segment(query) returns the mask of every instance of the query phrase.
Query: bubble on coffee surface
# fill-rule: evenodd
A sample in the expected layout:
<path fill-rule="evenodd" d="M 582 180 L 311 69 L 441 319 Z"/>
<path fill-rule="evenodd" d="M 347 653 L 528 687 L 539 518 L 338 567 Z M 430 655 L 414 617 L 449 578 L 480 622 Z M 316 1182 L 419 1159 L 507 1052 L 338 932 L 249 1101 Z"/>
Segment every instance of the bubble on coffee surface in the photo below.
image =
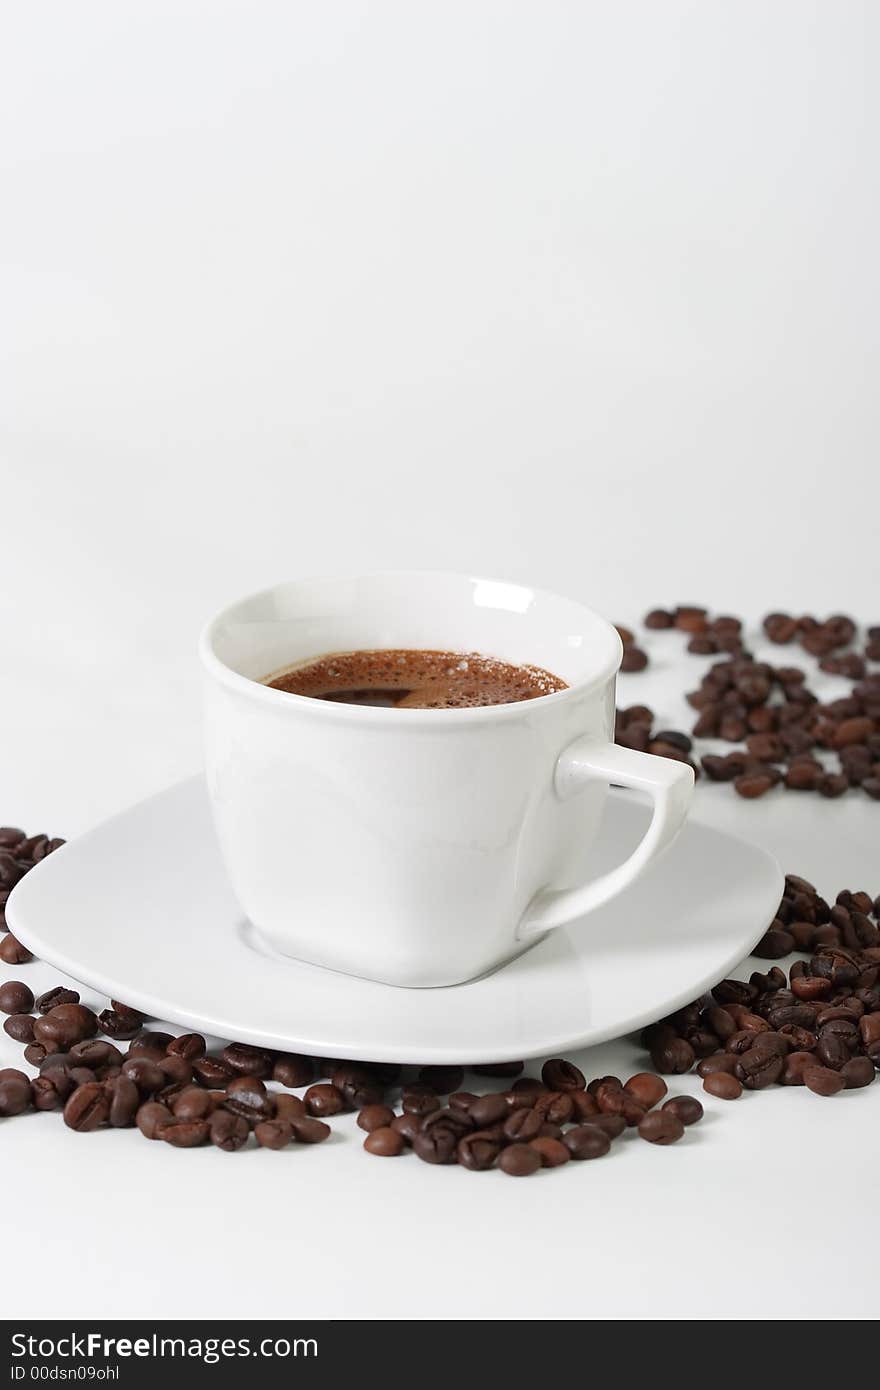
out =
<path fill-rule="evenodd" d="M 519 702 L 551 694 L 567 688 L 567 682 L 545 669 L 531 665 L 517 665 L 480 654 L 432 650 L 383 649 L 333 653 L 268 674 L 261 682 L 277 690 L 332 702 L 414 709 L 439 709 L 469 708 Z"/>

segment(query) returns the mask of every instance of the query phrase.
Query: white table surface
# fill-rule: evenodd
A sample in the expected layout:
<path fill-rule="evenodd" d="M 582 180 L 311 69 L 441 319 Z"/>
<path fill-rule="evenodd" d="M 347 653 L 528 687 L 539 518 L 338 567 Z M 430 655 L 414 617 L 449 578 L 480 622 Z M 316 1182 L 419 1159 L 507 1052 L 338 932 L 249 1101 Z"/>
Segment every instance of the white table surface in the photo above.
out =
<path fill-rule="evenodd" d="M 4 214 L 0 228 L 0 497 L 0 820 L 70 836 L 199 767 L 199 689 L 193 649 L 199 623 L 235 595 L 292 574 L 417 565 L 465 569 L 560 589 L 625 622 L 657 603 L 700 601 L 757 618 L 771 606 L 880 617 L 876 536 L 880 207 L 875 177 L 877 6 L 790 0 L 732 7 L 727 0 L 448 4 L 345 0 L 328 7 L 221 0 L 159 0 L 147 7 L 48 2 L 9 13 L 0 54 Z M 669 1151 L 629 1141 L 605 1160 L 522 1181 L 364 1156 L 350 1117 L 323 1148 L 275 1153 L 178 1152 L 125 1133 L 74 1135 L 53 1115 L 1 1122 L 5 1234 L 18 1270 L 3 1292 L 4 1316 L 716 1316 L 757 1317 L 802 1317 L 815 1303 L 799 1272 L 815 1266 L 817 1193 L 854 1191 L 865 1228 L 878 1225 L 876 1166 L 880 1088 L 826 1101 L 792 1089 L 707 1105 L 708 1120 Z M 696 814 L 756 838 L 828 894 L 844 886 L 880 892 L 880 807 L 855 794 L 833 803 L 780 794 L 746 806 L 727 788 L 700 786 Z M 820 1228 L 825 1316 L 873 1316 L 874 1251 L 837 1220 Z M 679 638 L 656 638 L 652 672 L 621 681 L 621 701 L 654 701 L 663 724 L 681 719 Z M 639 1050 L 623 1041 L 576 1060 L 592 1073 L 637 1069 Z M 47 1252 L 81 1246 L 87 1277 L 62 1283 L 47 1275 Z M 57 976 L 36 964 L 9 972 L 45 987 Z M 758 1269 L 777 1270 L 771 1310 Z M 21 1053 L 0 1033 L 4 1064 Z"/>

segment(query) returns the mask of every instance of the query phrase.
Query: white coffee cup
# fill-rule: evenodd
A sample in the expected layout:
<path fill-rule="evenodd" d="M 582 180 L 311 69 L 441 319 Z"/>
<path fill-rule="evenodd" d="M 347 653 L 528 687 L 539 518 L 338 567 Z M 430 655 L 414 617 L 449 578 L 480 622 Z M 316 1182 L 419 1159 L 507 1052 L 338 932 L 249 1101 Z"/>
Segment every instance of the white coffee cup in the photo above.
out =
<path fill-rule="evenodd" d="M 206 675 L 207 774 L 216 827 L 234 890 L 247 917 L 279 952 L 333 969 L 401 986 L 445 986 L 475 978 L 515 956 L 548 931 L 581 917 L 623 890 L 673 839 L 684 821 L 694 785 L 689 766 L 614 745 L 615 680 L 623 649 L 615 627 L 578 603 L 529 587 L 450 573 L 392 572 L 286 583 L 235 603 L 206 626 L 199 646 Z M 569 688 L 531 701 L 445 711 L 371 707 L 306 698 L 267 687 L 260 679 L 287 665 L 335 652 L 386 648 L 416 648 L 471 652 L 545 668 L 566 681 Z M 598 830 L 609 782 L 640 789 L 653 800 L 653 818 L 641 843 L 621 866 L 585 882 L 585 861 Z"/>

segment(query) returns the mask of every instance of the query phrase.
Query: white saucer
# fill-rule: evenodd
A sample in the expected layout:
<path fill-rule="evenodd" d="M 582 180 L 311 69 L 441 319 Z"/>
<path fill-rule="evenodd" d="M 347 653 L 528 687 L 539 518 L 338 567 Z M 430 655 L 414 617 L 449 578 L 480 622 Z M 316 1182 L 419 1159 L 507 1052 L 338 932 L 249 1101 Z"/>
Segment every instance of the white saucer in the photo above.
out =
<path fill-rule="evenodd" d="M 783 879 L 775 860 L 761 848 L 690 821 L 669 853 L 614 902 L 573 927 L 558 929 L 507 966 L 479 980 L 450 988 L 409 990 L 361 980 L 278 956 L 242 916 L 226 879 L 201 779 L 191 779 L 137 805 L 55 852 L 22 880 L 9 899 L 6 916 L 14 933 L 32 952 L 84 983 L 160 1019 L 225 1038 L 287 1051 L 387 1062 L 467 1064 L 560 1054 L 630 1032 L 684 1004 L 731 972 L 765 931 L 781 896 Z M 595 857 L 597 872 L 623 859 L 644 831 L 647 812 L 624 792 L 612 791 Z"/>

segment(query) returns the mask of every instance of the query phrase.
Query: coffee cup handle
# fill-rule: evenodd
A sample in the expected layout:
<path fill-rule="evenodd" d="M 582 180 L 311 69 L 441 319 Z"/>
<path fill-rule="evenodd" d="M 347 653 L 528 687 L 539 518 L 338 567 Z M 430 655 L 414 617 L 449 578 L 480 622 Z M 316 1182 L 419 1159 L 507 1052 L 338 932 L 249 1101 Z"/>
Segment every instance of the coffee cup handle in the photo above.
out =
<path fill-rule="evenodd" d="M 517 931 L 517 939 L 527 939 L 576 920 L 607 902 L 631 884 L 674 840 L 683 824 L 692 798 L 694 779 L 693 769 L 684 763 L 637 751 L 586 736 L 576 740 L 565 749 L 558 759 L 554 778 L 556 794 L 564 800 L 582 790 L 586 784 L 598 780 L 647 792 L 653 801 L 653 815 L 647 831 L 634 852 L 620 865 L 587 884 L 567 890 L 548 890 L 537 894 L 526 910 Z"/>

